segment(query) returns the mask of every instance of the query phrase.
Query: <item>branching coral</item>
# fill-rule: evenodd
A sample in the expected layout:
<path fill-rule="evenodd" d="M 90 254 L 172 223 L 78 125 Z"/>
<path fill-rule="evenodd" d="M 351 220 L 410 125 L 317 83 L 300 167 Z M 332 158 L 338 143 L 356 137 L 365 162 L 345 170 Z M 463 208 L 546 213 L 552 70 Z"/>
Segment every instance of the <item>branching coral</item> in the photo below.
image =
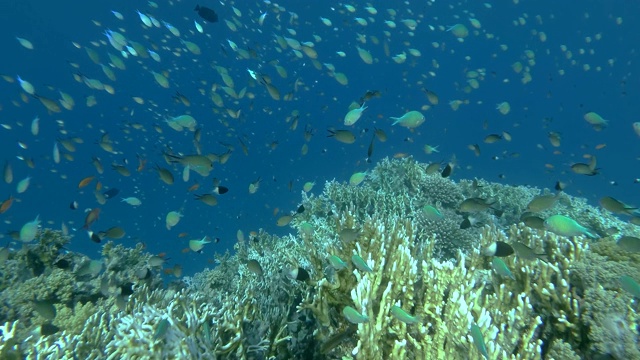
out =
<path fill-rule="evenodd" d="M 0 346 L 26 358 L 159 358 L 232 359 L 347 358 L 370 359 L 483 359 L 484 345 L 490 359 L 573 359 L 607 355 L 616 358 L 639 358 L 634 345 L 638 339 L 638 304 L 619 285 L 620 275 L 639 277 L 638 255 L 622 251 L 608 236 L 595 243 L 582 237 L 563 237 L 517 223 L 531 198 L 541 192 L 536 189 L 467 181 L 456 182 L 426 173 L 424 166 L 411 159 L 383 160 L 358 187 L 331 181 L 320 196 L 303 194 L 304 212 L 295 216 L 290 226 L 299 233 L 280 237 L 261 232 L 250 241 L 238 241 L 235 255 L 217 256 L 218 266 L 195 275 L 180 291 L 160 289 L 157 277 L 140 278 L 140 268 L 151 277 L 157 270 L 148 266 L 149 255 L 140 247 L 129 249 L 107 243 L 103 249 L 105 272 L 74 285 L 75 272 L 49 264 L 61 256 L 38 256 L 37 245 L 12 255 L 4 265 L 14 268 L 24 259 L 38 264 L 41 274 L 22 273 L 30 286 L 47 286 L 41 296 L 65 299 L 55 304 L 59 315 L 52 322 L 61 329 L 53 335 L 35 335 L 43 321 L 34 321 L 28 299 L 22 296 L 23 307 L 7 315 Z M 551 211 L 572 216 L 600 233 L 613 227 L 638 237 L 638 230 L 565 194 Z M 460 229 L 461 215 L 456 212 L 462 200 L 472 197 L 496 200 L 503 215 L 488 211 L 477 215 L 485 226 Z M 505 269 L 494 268 L 497 260 L 484 255 L 483 249 L 497 242 L 529 247 L 532 253 L 501 257 Z M 425 205 L 437 207 L 443 215 L 442 219 L 427 218 L 422 210 Z M 2 277 L 2 288 L 14 291 L 17 278 Z M 118 290 L 125 281 L 134 291 L 128 298 Z M 77 268 L 82 257 L 66 255 Z M 16 321 L 19 314 L 28 321 Z"/>

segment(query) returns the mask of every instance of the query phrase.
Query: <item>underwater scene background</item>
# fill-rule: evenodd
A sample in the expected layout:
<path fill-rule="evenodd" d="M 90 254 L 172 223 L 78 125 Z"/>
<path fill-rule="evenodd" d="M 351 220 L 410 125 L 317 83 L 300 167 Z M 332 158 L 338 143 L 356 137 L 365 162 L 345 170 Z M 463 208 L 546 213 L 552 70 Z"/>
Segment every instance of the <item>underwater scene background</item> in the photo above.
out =
<path fill-rule="evenodd" d="M 633 2 L 489 2 L 407 1 L 402 2 L 230 1 L 204 2 L 168 1 L 48 2 L 10 0 L 0 13 L 0 93 L 0 150 L 3 174 L 0 186 L 0 358 L 7 359 L 223 359 L 638 359 L 640 256 L 638 146 L 640 142 L 637 33 L 640 7 Z"/>

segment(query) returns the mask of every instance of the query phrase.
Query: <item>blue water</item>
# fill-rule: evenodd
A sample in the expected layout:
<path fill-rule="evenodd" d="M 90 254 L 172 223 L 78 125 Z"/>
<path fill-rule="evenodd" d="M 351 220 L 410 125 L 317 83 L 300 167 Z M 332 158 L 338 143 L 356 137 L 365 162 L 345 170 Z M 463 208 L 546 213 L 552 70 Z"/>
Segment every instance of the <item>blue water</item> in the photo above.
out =
<path fill-rule="evenodd" d="M 22 102 L 20 85 L 0 80 L 0 122 L 12 128 L 0 128 L 0 161 L 8 161 L 15 171 L 13 184 L 0 183 L 0 198 L 17 197 L 11 209 L 0 216 L 2 233 L 16 230 L 39 215 L 44 226 L 59 229 L 63 221 L 72 228 L 70 249 L 98 258 L 101 246 L 90 241 L 83 227 L 85 209 L 100 207 L 103 212 L 91 229 L 100 230 L 121 225 L 128 236 L 115 242 L 131 246 L 142 241 L 151 253 L 167 253 L 170 265 L 181 264 L 186 275 L 212 266 L 213 254 L 234 248 L 238 228 L 246 233 L 260 229 L 283 236 L 292 230 L 275 226 L 278 217 L 297 208 L 304 182 L 316 181 L 313 193 L 319 194 L 326 180 L 346 181 L 353 172 L 372 168 L 376 160 L 404 152 L 423 162 L 450 161 L 454 155 L 458 164 L 452 178 L 480 178 L 510 184 L 552 188 L 557 180 L 568 183 L 567 193 L 584 196 L 594 205 L 601 196 L 612 196 L 630 204 L 640 204 L 637 163 L 640 140 L 630 125 L 638 119 L 638 6 L 631 2 L 582 1 L 579 7 L 540 1 L 493 2 L 490 9 L 483 2 L 408 1 L 392 5 L 386 1 L 370 1 L 379 14 L 370 16 L 361 5 L 351 14 L 340 3 L 280 1 L 286 11 L 276 15 L 273 5 L 262 2 L 236 2 L 242 24 L 235 33 L 222 22 L 235 16 L 230 4 L 204 3 L 219 12 L 220 22 L 206 25 L 193 10 L 195 2 L 158 2 L 157 10 L 141 2 L 10 1 L 0 15 L 0 73 L 29 80 L 41 95 L 58 100 L 58 89 L 74 96 L 75 109 L 51 115 L 34 97 Z M 176 132 L 163 123 L 163 117 L 192 114 L 203 129 L 201 146 L 204 152 L 224 153 L 223 141 L 236 148 L 227 164 L 217 164 L 208 179 L 192 173 L 189 183 L 181 180 L 182 167 L 166 165 L 161 154 L 166 147 L 185 154 L 193 154 L 192 132 Z M 114 70 L 118 79 L 112 83 L 75 43 L 97 50 L 103 63 L 108 63 L 107 51 L 118 55 L 102 34 L 108 27 L 148 47 L 152 44 L 182 50 L 179 58 L 166 49 L 158 50 L 163 62 L 129 57 L 126 71 Z M 322 40 L 315 45 L 320 63 L 332 63 L 350 79 L 347 86 L 339 85 L 324 68 L 318 71 L 306 56 L 300 59 L 274 42 L 274 34 L 311 42 L 317 34 Z M 228 107 L 242 111 L 240 119 L 233 119 L 210 102 L 209 92 L 213 83 L 223 84 L 212 64 L 227 68 L 238 91 L 247 85 L 256 98 L 233 101 L 218 90 Z M 352 101 L 356 101 L 368 90 L 379 90 L 383 95 L 368 102 L 362 118 L 351 130 L 358 136 L 355 144 L 345 145 L 325 136 L 329 127 L 344 128 L 341 122 Z M 388 118 L 429 104 L 421 88 L 425 87 L 439 95 L 439 104 L 424 112 L 428 121 L 413 131 L 392 125 Z M 172 24 L 181 31 L 181 38 L 199 44 L 203 54 L 193 56 L 166 28 L 142 28 L 136 9 Z M 268 75 L 284 97 L 297 78 L 304 84 L 291 101 L 273 101 L 264 87 L 251 81 L 246 67 Z M 219 204 L 213 208 L 194 200 L 187 188 L 196 181 L 202 185 L 196 194 L 210 193 L 213 176 L 219 178 L 231 191 L 218 197 Z M 106 188 L 120 188 L 120 195 L 101 207 L 92 194 L 96 181 L 78 191 L 78 181 L 93 174 Z M 82 138 L 71 161 L 52 162 L 52 148 L 57 139 Z M 596 154 L 601 174 L 591 177 L 571 173 L 570 165 L 584 160 L 583 154 Z M 525 49 L 536 53 L 531 82 L 525 85 L 510 67 L 515 61 L 526 63 Z M 90 89 L 72 78 L 76 72 L 114 86 L 116 95 Z M 219 243 L 206 245 L 203 253 L 182 252 L 190 240 L 206 236 L 221 238 Z M 413 47 L 423 53 L 419 58 L 408 54 L 406 63 L 397 64 L 385 55 L 382 44 L 388 38 L 391 56 Z M 385 131 L 390 139 L 385 143 L 376 142 L 371 164 L 364 162 L 374 126 Z M 603 131 L 595 131 L 582 117 L 593 110 L 611 122 Z M 485 69 L 479 88 L 465 93 L 467 71 Z M 161 182 L 153 168 L 154 163 L 171 169 L 177 181 L 171 187 Z M 444 29 L 459 22 L 466 25 L 472 33 L 461 43 Z M 257 52 L 258 58 L 238 59 L 226 39 Z M 181 222 L 169 232 L 164 225 L 166 212 L 183 209 Z M 118 154 L 108 154 L 95 143 L 104 132 L 109 133 Z M 505 131 L 513 136 L 512 142 L 483 143 L 484 136 Z M 170 89 L 160 88 L 149 71 L 169 71 Z M 307 156 L 300 155 L 306 125 L 315 130 Z M 357 56 L 356 45 L 369 50 L 377 61 L 368 66 Z M 126 162 L 133 175 L 124 178 L 110 168 L 110 164 Z M 31 186 L 24 194 L 16 194 L 16 182 L 31 175 Z M 562 146 L 554 149 L 546 136 L 552 130 L 562 134 Z M 390 7 L 397 9 L 396 30 L 384 25 Z M 420 22 L 412 37 L 400 20 L 412 18 Z M 285 120 L 294 110 L 301 113 L 296 131 Z M 178 90 L 191 100 L 190 108 L 171 99 Z M 505 100 L 511 104 L 511 113 L 502 116 L 494 107 Z M 137 209 L 119 201 L 129 195 L 143 200 Z M 288 71 L 287 79 L 280 78 L 270 62 L 275 60 Z M 90 157 L 99 156 L 106 171 L 98 176 Z M 40 134 L 34 137 L 30 132 L 31 119 L 40 117 Z M 357 42 L 357 34 L 378 37 L 380 44 Z M 263 180 L 257 193 L 249 194 L 248 185 L 259 177 Z M 27 51 L 14 37 L 28 38 L 36 49 Z M 136 172 L 138 154 L 149 161 L 143 172 Z M 470 102 L 453 111 L 447 102 L 457 99 Z M 375 19 L 363 28 L 353 20 L 356 16 Z M 426 155 L 423 145 L 438 145 L 439 154 Z M 95 95 L 98 104 L 88 109 L 84 104 L 86 96 Z M 480 157 L 467 149 L 468 144 L 480 144 Z M 483 26 L 475 31 L 467 18 L 477 18 Z M 34 159 L 35 167 L 30 169 L 18 156 Z M 243 155 L 238 137 L 248 145 L 249 155 Z M 196 32 L 193 21 L 203 24 L 205 35 Z M 322 25 L 320 16 L 332 19 L 333 27 Z M 126 127 L 130 123 L 144 124 L 144 131 Z M 268 14 L 262 27 L 256 21 L 265 10 Z M 570 60 L 560 48 L 563 44 L 574 54 Z M 6 235 L 1 244 L 20 245 Z M 134 103 L 133 96 L 145 98 L 145 106 Z M 534 32 L 545 32 L 548 41 L 542 42 Z M 78 200 L 80 209 L 73 211 L 68 204 Z M 125 20 L 118 20 L 110 11 L 122 12 Z M 64 135 L 55 120 L 64 120 Z M 162 135 L 154 131 L 153 124 L 160 124 Z M 279 144 L 274 151 L 268 145 L 276 140 Z M 514 26 L 520 17 L 527 23 Z M 289 21 L 293 12 L 299 19 Z M 344 59 L 336 51 L 348 53 Z"/>

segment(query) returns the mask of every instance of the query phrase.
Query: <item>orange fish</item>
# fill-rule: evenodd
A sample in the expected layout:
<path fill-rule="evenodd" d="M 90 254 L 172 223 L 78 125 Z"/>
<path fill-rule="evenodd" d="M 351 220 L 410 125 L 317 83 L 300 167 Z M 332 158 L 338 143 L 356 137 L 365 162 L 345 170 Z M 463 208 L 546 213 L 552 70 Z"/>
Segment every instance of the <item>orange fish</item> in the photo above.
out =
<path fill-rule="evenodd" d="M 147 161 L 148 160 L 143 158 L 139 156 L 138 157 L 138 165 L 137 170 L 138 172 L 142 172 L 144 169 L 146 165 Z"/>
<path fill-rule="evenodd" d="M 95 177 L 96 176 L 90 176 L 81 180 L 78 184 L 77 188 L 80 189 L 87 186 Z"/>
<path fill-rule="evenodd" d="M 198 188 L 199 190 L 200 184 L 196 182 L 196 183 L 190 186 L 187 190 L 188 192 L 192 192 L 197 190 Z"/>
<path fill-rule="evenodd" d="M 83 228 L 84 229 L 89 229 L 90 226 L 98 219 L 101 209 L 99 208 L 95 208 L 90 211 L 87 214 Z"/>
<path fill-rule="evenodd" d="M 0 204 L 0 214 L 1 214 L 9 210 L 10 206 L 11 207 L 15 197 L 11 196 L 9 198 L 4 201 Z"/>
<path fill-rule="evenodd" d="M 95 190 L 97 191 L 101 191 L 103 186 L 102 185 L 102 184 L 99 180 L 96 184 Z"/>
<path fill-rule="evenodd" d="M 181 238 L 185 237 L 189 234 L 186 232 L 182 232 L 178 234 L 178 237 Z"/>

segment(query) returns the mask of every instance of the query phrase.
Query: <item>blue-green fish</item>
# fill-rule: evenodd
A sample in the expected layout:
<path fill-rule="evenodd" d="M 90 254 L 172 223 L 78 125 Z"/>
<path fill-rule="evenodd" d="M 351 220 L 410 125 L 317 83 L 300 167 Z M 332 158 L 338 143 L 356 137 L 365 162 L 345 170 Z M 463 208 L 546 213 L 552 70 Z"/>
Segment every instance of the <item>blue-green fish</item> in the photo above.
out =
<path fill-rule="evenodd" d="M 639 284 L 631 277 L 627 275 L 624 275 L 620 277 L 619 281 L 623 289 L 628 292 L 633 296 L 637 298 L 640 298 L 640 284 Z"/>
<path fill-rule="evenodd" d="M 597 236 L 592 233 L 586 228 L 579 224 L 574 220 L 568 217 L 561 215 L 553 215 L 548 218 L 544 221 L 544 225 L 545 229 L 558 235 L 570 237 L 573 236 L 580 236 L 584 235 L 591 238 L 596 238 Z"/>
<path fill-rule="evenodd" d="M 428 220 L 435 221 L 439 220 L 443 218 L 443 216 L 439 210 L 434 207 L 429 205 L 425 205 L 422 209 L 422 211 L 424 215 Z"/>
<path fill-rule="evenodd" d="M 163 337 L 166 333 L 168 329 L 170 324 L 168 320 L 166 319 L 162 319 L 158 324 L 155 331 L 153 339 L 156 340 Z"/>
<path fill-rule="evenodd" d="M 414 324 L 420 322 L 420 318 L 416 316 L 412 316 L 406 312 L 400 307 L 394 305 L 394 306 L 391 307 L 391 312 L 392 316 L 396 318 L 398 320 L 403 322 L 407 324 Z"/>
<path fill-rule="evenodd" d="M 353 255 L 351 259 L 352 262 L 357 269 L 361 271 L 370 273 L 374 271 L 367 265 L 365 260 L 358 255 Z"/>
<path fill-rule="evenodd" d="M 329 256 L 328 260 L 330 264 L 334 269 L 338 271 L 346 268 L 347 264 L 341 259 L 337 256 L 336 255 L 332 255 L 330 256 Z"/>
<path fill-rule="evenodd" d="M 355 309 L 353 307 L 347 306 L 343 309 L 343 311 L 342 312 L 346 319 L 350 322 L 354 324 L 365 323 L 369 321 L 369 320 L 368 316 L 361 314 Z"/>
<path fill-rule="evenodd" d="M 497 257 L 493 257 L 492 262 L 492 266 L 495 271 L 501 276 L 506 277 L 508 277 L 515 280 L 515 277 L 506 264 L 503 260 Z"/>
<path fill-rule="evenodd" d="M 473 339 L 474 344 L 478 350 L 482 354 L 485 359 L 489 359 L 489 357 L 484 339 L 481 331 L 479 327 L 474 323 L 471 327 L 470 330 L 471 335 Z"/>
<path fill-rule="evenodd" d="M 399 117 L 390 117 L 390 119 L 395 121 L 392 125 L 400 124 L 398 125 L 412 129 L 415 128 L 424 123 L 425 119 L 424 115 L 417 111 L 410 111 Z"/>

